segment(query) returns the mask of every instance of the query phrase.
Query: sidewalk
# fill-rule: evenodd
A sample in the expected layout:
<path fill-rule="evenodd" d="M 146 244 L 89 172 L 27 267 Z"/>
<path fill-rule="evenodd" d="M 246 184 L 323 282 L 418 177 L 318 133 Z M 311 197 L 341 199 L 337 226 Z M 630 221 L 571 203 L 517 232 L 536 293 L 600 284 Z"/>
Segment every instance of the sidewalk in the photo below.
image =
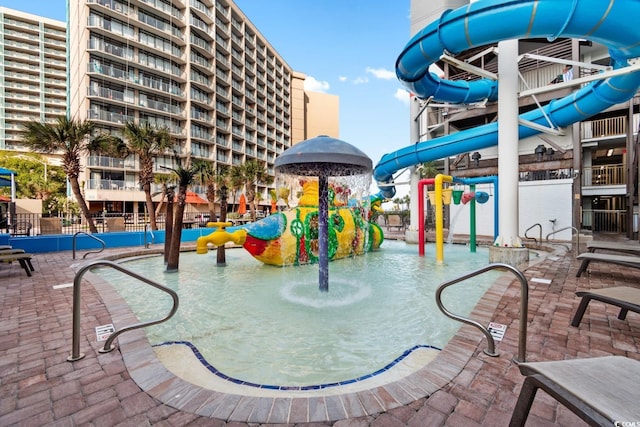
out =
<path fill-rule="evenodd" d="M 71 363 L 66 360 L 71 351 L 72 287 L 55 287 L 72 283 L 74 274 L 70 252 L 36 254 L 33 259 L 35 273 L 29 278 L 18 265 L 0 265 L 0 426 L 79 425 L 112 426 L 166 425 L 257 426 L 262 424 L 233 423 L 202 417 L 172 408 L 151 397 L 132 380 L 119 349 L 105 354 L 96 352 L 101 346 L 96 341 L 93 326 L 112 323 L 108 310 L 93 286 L 82 281 L 82 326 L 81 349 L 86 355 L 84 359 Z M 443 369 L 442 375 L 452 374 L 450 382 L 430 396 L 385 412 L 332 423 L 314 423 L 313 426 L 359 427 L 418 426 L 507 426 L 523 380 L 512 358 L 517 354 L 520 301 L 519 282 L 510 279 L 500 279 L 483 298 L 475 311 L 507 326 L 507 334 L 497 347 L 500 357 L 492 358 L 483 353 L 487 341 L 478 340 L 479 331 L 464 326 L 445 350 L 461 371 Z M 592 301 L 579 328 L 568 326 L 579 301 L 574 292 L 578 289 L 594 289 L 617 285 L 640 286 L 640 270 L 611 265 L 594 263 L 583 277 L 575 278 L 578 265 L 573 254 L 558 246 L 557 251 L 524 271 L 530 286 L 527 361 L 534 361 L 590 357 L 614 354 L 640 359 L 640 316 L 631 312 L 625 321 L 617 320 L 618 310 L 614 307 Z M 529 425 L 562 426 L 586 425 L 568 410 L 540 391 L 531 410 Z M 111 255 L 124 249 L 106 250 Z"/>

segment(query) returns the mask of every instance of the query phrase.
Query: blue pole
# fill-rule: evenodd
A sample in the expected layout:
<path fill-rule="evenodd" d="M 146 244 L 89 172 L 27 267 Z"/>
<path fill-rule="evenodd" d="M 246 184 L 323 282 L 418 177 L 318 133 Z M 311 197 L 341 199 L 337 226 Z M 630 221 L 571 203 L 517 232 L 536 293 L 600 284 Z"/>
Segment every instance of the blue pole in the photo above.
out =
<path fill-rule="evenodd" d="M 328 264 L 328 177 L 322 174 L 319 178 L 318 227 L 319 251 L 319 290 L 322 292 L 328 292 L 328 275 L 329 271 Z"/>

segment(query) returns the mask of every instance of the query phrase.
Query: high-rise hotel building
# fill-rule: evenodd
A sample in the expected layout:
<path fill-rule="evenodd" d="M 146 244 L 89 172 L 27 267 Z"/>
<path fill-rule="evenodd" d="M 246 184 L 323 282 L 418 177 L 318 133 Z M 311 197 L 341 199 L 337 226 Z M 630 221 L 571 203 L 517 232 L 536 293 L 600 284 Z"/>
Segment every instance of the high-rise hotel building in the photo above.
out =
<path fill-rule="evenodd" d="M 303 87 L 305 75 L 294 71 L 231 0 L 73 0 L 68 3 L 68 38 L 69 108 L 72 119 L 90 119 L 112 134 L 121 135 L 123 126 L 128 120 L 168 128 L 181 155 L 212 161 L 216 165 L 239 165 L 251 159 L 265 160 L 269 173 L 274 174 L 273 164 L 277 155 L 295 143 L 315 135 L 307 135 L 309 114 L 311 97 L 306 95 Z M 143 195 L 137 184 L 138 160 L 132 156 L 124 160 L 92 155 L 83 163 L 85 195 L 93 211 L 132 212 L 142 207 Z M 331 106 L 322 110 L 321 114 L 332 119 L 323 122 L 324 132 L 338 138 L 337 97 L 324 95 L 321 102 Z M 161 166 L 173 166 L 173 157 L 169 155 L 155 159 L 155 171 L 167 173 Z M 267 202 L 266 188 L 259 188 Z"/>
<path fill-rule="evenodd" d="M 22 151 L 28 150 L 21 142 L 22 138 L 23 124 L 30 120 L 46 121 L 53 120 L 58 116 L 66 114 L 67 85 L 66 66 L 66 23 L 0 7 L 0 149 Z"/>

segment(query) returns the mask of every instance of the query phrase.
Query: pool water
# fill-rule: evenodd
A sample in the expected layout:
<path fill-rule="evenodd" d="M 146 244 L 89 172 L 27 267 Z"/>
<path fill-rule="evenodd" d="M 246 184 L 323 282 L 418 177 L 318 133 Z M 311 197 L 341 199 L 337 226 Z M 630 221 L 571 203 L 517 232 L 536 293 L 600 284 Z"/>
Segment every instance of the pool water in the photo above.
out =
<path fill-rule="evenodd" d="M 488 252 L 485 247 L 472 254 L 465 245 L 446 245 L 444 265 L 436 265 L 433 246 L 428 244 L 425 257 L 417 256 L 417 246 L 398 241 L 385 241 L 380 250 L 363 256 L 331 262 L 329 266 L 329 293 L 318 291 L 318 265 L 279 268 L 265 265 L 255 260 L 242 249 L 226 250 L 227 267 L 216 267 L 215 250 L 203 255 L 187 252 L 181 254 L 179 273 L 166 273 L 162 256 L 144 258 L 123 262 L 125 267 L 173 289 L 179 294 L 180 304 L 177 314 L 167 322 L 145 329 L 152 345 L 174 341 L 187 341 L 197 348 L 207 362 L 225 375 L 248 382 L 284 386 L 302 386 L 332 383 L 366 376 L 390 364 L 408 350 L 417 346 L 444 347 L 461 324 L 445 317 L 436 307 L 435 290 L 439 284 L 487 264 Z M 127 277 L 115 270 L 102 268 L 95 271 L 117 289 L 141 321 L 157 319 L 170 311 L 171 299 L 166 294 Z M 499 272 L 490 272 L 447 289 L 443 294 L 444 305 L 457 314 L 467 315 L 497 276 Z"/>

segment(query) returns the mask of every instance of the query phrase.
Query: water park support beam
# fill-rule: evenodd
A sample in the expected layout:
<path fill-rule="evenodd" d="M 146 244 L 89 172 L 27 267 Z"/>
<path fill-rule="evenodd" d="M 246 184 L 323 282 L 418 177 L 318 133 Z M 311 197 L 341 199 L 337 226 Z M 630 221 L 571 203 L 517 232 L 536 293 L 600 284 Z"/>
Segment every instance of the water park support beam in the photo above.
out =
<path fill-rule="evenodd" d="M 498 97 L 498 174 L 500 178 L 498 185 L 498 192 L 500 196 L 499 210 L 500 226 L 497 239 L 494 244 L 501 247 L 522 247 L 519 237 L 519 162 L 518 143 L 519 139 L 518 128 L 518 70 L 517 66 L 518 48 L 518 39 L 499 42 L 498 47 L 499 52 L 498 63 L 499 76 Z"/>
<path fill-rule="evenodd" d="M 500 223 L 498 236 L 489 250 L 489 262 L 501 262 L 516 267 L 528 260 L 528 250 L 523 248 L 519 235 L 519 157 L 518 148 L 519 144 L 518 101 L 518 70 L 517 66 L 518 46 L 518 39 L 512 39 L 498 43 L 499 54 L 498 59 L 499 82 L 498 91 L 498 170 L 499 181 L 498 190 L 500 197 L 498 214 L 500 219 Z"/>
<path fill-rule="evenodd" d="M 421 101 L 414 95 L 410 95 L 410 144 L 417 144 L 420 140 L 420 121 L 424 108 L 422 108 Z M 410 197 L 410 215 L 409 232 L 405 231 L 405 240 L 410 240 L 408 234 L 412 234 L 411 231 L 421 228 L 416 226 L 416 222 L 424 222 L 424 218 L 416 218 L 414 212 L 419 211 L 418 207 L 419 203 L 415 197 Z M 410 194 L 414 195 L 418 193 L 418 189 L 420 178 L 420 173 L 417 172 L 415 164 L 409 168 L 410 180 Z"/>

